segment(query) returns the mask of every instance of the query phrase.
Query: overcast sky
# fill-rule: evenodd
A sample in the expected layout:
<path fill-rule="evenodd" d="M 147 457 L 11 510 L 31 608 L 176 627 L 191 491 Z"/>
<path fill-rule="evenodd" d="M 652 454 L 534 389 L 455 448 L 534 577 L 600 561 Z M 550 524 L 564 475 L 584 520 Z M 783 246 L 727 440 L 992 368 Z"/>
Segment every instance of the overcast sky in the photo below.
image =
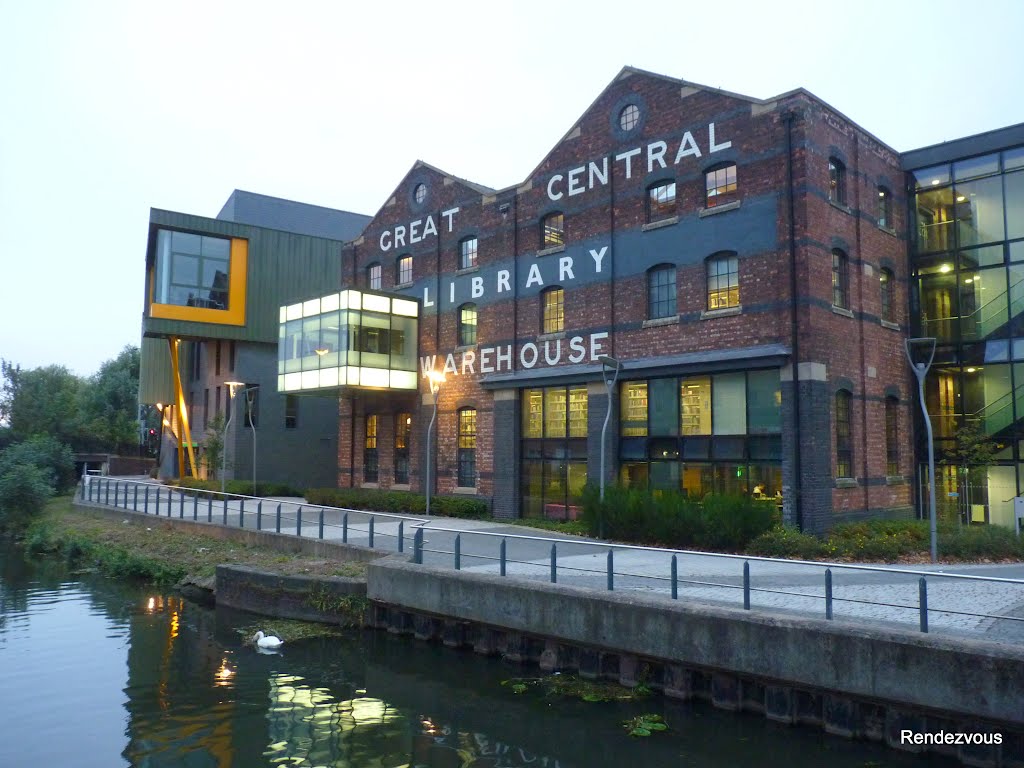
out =
<path fill-rule="evenodd" d="M 625 64 L 762 99 L 803 86 L 900 152 L 1024 121 L 1023 3 L 1012 0 L 860 0 L 856 2 L 619 2 L 329 3 L 185 2 L 0 0 L 0 356 L 28 368 L 59 363 L 84 376 L 139 338 L 148 211 L 156 207 L 214 217 L 234 188 L 368 214 L 374 213 L 416 160 L 498 189 L 523 180 Z"/>

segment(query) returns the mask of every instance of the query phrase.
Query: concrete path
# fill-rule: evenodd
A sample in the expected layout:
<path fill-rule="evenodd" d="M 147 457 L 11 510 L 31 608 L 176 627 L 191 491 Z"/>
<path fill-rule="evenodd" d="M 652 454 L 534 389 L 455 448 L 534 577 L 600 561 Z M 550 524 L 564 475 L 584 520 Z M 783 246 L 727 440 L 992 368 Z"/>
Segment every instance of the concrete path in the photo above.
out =
<path fill-rule="evenodd" d="M 115 478 L 97 483 L 91 490 L 94 501 L 150 514 L 266 530 L 319 538 L 323 513 L 323 539 L 369 546 L 372 522 L 373 547 L 397 553 L 401 530 L 402 550 L 411 554 L 417 528 L 424 530 L 424 563 L 455 567 L 454 549 L 458 538 L 461 569 L 498 574 L 501 542 L 506 542 L 506 575 L 550 581 L 552 543 L 556 548 L 556 581 L 593 589 L 607 589 L 608 543 L 493 521 L 434 518 L 324 509 L 295 498 L 235 499 L 228 501 L 200 499 L 157 484 L 143 485 Z M 856 570 L 832 564 L 833 618 L 841 622 L 883 624 L 913 629 L 920 628 L 919 579 L 926 572 L 929 630 L 1014 643 L 1024 643 L 1024 564 L 996 565 L 885 566 L 883 570 Z M 829 564 L 807 564 L 749 559 L 752 610 L 825 618 L 825 572 Z M 678 599 L 742 607 L 744 558 L 680 553 L 676 554 Z M 613 589 L 671 597 L 672 552 L 613 545 Z M 996 579 L 1012 579 L 1016 582 L 948 578 L 955 574 Z"/>

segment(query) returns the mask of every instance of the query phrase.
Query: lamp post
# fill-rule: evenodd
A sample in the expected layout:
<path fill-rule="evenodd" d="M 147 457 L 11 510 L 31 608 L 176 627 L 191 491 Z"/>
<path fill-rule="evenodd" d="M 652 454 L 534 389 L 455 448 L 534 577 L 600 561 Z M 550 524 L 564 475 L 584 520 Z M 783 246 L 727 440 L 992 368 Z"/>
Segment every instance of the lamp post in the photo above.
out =
<path fill-rule="evenodd" d="M 426 516 L 430 515 L 432 485 L 431 480 L 431 452 L 433 428 L 437 418 L 439 394 L 441 387 L 445 380 L 443 373 L 431 371 L 429 375 L 429 381 L 430 391 L 433 396 L 434 404 L 432 416 L 428 426 L 426 445 L 426 467 L 425 490 L 426 501 L 425 510 Z"/>
<path fill-rule="evenodd" d="M 251 409 L 258 386 L 247 387 L 243 382 L 229 381 L 224 383 L 228 390 L 229 395 L 228 418 L 225 425 L 222 450 L 222 493 L 226 487 L 226 462 L 228 431 L 234 414 L 230 404 L 235 398 L 237 388 L 244 388 L 242 393 L 246 395 L 246 401 L 250 409 L 250 423 L 253 433 L 253 495 L 256 495 L 256 460 L 255 427 L 251 417 Z"/>
<path fill-rule="evenodd" d="M 932 564 L 937 561 L 937 524 L 935 474 L 934 447 L 932 426 L 925 402 L 924 384 L 926 376 L 934 358 L 937 340 L 933 337 L 908 339 L 905 342 L 905 350 L 908 361 L 918 382 L 920 405 L 926 429 L 929 473 L 929 490 L 930 555 Z M 915 361 L 913 352 L 915 348 L 921 350 L 920 359 Z M 927 362 L 923 359 L 927 354 Z"/>
<path fill-rule="evenodd" d="M 599 497 L 603 503 L 606 478 L 605 468 L 606 444 L 606 435 L 612 409 L 613 393 L 622 364 L 616 359 L 606 355 L 597 357 L 602 366 L 602 376 L 607 392 L 606 412 L 601 435 Z M 599 537 L 603 537 L 603 520 L 604 516 L 603 509 L 599 518 Z"/>

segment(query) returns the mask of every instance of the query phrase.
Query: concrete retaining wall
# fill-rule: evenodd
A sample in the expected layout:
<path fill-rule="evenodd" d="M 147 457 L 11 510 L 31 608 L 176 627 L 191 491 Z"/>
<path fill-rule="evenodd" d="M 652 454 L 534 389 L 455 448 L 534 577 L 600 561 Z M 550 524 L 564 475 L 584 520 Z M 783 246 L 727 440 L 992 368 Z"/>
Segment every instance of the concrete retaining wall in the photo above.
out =
<path fill-rule="evenodd" d="M 284 576 L 242 566 L 222 566 L 216 569 L 216 602 L 220 605 L 275 617 L 350 626 L 364 626 L 366 599 L 366 582 L 360 579 L 334 577 Z"/>

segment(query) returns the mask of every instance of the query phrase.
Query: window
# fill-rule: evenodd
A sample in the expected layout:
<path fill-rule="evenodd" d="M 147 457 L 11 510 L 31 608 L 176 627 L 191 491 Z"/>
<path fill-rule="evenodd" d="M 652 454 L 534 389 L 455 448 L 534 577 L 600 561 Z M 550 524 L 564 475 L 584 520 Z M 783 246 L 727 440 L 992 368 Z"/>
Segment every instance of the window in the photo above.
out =
<path fill-rule="evenodd" d="M 836 451 L 836 476 L 843 478 L 852 477 L 852 439 L 851 392 L 844 390 L 839 390 L 835 396 L 835 429 Z"/>
<path fill-rule="evenodd" d="M 365 433 L 363 471 L 364 482 L 371 483 L 378 483 L 378 457 L 377 450 L 378 428 L 378 415 L 368 413 L 365 417 Z"/>
<path fill-rule="evenodd" d="M 829 157 L 829 200 L 838 205 L 845 206 L 847 201 L 846 188 L 846 170 L 845 166 L 841 161 L 834 157 Z"/>
<path fill-rule="evenodd" d="M 738 259 L 735 254 L 723 253 L 709 258 L 707 262 L 707 303 L 708 311 L 740 306 L 740 302 L 738 282 Z"/>
<path fill-rule="evenodd" d="M 582 493 L 587 477 L 588 392 L 585 384 L 576 386 L 527 389 L 522 392 L 522 444 L 521 495 L 523 516 L 574 519 L 580 511 Z"/>
<path fill-rule="evenodd" d="M 396 285 L 411 283 L 413 278 L 413 260 L 411 255 L 403 255 L 397 260 L 396 269 Z"/>
<path fill-rule="evenodd" d="M 886 474 L 891 477 L 899 475 L 898 406 L 898 399 L 890 396 L 885 399 L 885 426 L 887 467 Z"/>
<path fill-rule="evenodd" d="M 459 325 L 458 338 L 460 346 L 476 345 L 477 341 L 477 305 L 470 303 L 460 306 L 459 311 Z"/>
<path fill-rule="evenodd" d="M 647 193 L 647 222 L 654 222 L 674 216 L 676 212 L 675 208 L 676 196 L 676 182 L 663 182 L 648 188 Z"/>
<path fill-rule="evenodd" d="M 878 226 L 884 228 L 893 229 L 892 210 L 892 196 L 890 190 L 884 186 L 878 186 Z"/>
<path fill-rule="evenodd" d="M 476 469 L 475 458 L 477 427 L 477 410 L 472 408 L 465 408 L 458 411 L 458 454 L 457 458 L 458 470 L 457 483 L 459 487 L 476 487 Z"/>
<path fill-rule="evenodd" d="M 285 394 L 284 409 L 285 416 L 284 420 L 286 429 L 297 429 L 298 422 L 299 396 L 292 394 Z"/>
<path fill-rule="evenodd" d="M 402 485 L 409 484 L 409 453 L 411 433 L 411 413 L 404 412 L 396 414 L 395 421 L 395 440 L 394 483 Z"/>
<path fill-rule="evenodd" d="M 661 265 L 648 270 L 648 311 L 647 315 L 649 319 L 666 318 L 676 316 L 676 268 L 671 265 Z"/>
<path fill-rule="evenodd" d="M 220 377 L 221 373 L 221 343 L 219 340 L 215 342 L 215 375 Z"/>
<path fill-rule="evenodd" d="M 833 249 L 832 254 L 832 302 L 835 307 L 849 309 L 849 275 L 847 255 L 841 249 Z"/>
<path fill-rule="evenodd" d="M 460 241 L 460 250 L 459 269 L 468 269 L 477 266 L 478 239 L 475 237 L 469 237 Z"/>
<path fill-rule="evenodd" d="M 202 342 L 194 342 L 191 344 L 192 356 L 192 377 L 193 381 L 198 381 L 201 377 L 201 358 Z"/>
<path fill-rule="evenodd" d="M 736 176 L 736 167 L 735 162 L 706 171 L 706 206 L 709 208 L 732 201 L 735 197 L 737 187 Z"/>
<path fill-rule="evenodd" d="M 414 199 L 417 204 L 421 204 L 425 201 L 427 194 L 427 188 L 425 184 L 421 183 L 416 185 L 414 189 Z"/>
<path fill-rule="evenodd" d="M 544 249 L 559 246 L 564 246 L 564 215 L 559 212 L 549 214 L 543 218 L 541 230 L 541 248 Z"/>
<path fill-rule="evenodd" d="M 370 289 L 376 290 L 380 290 L 382 286 L 382 271 L 380 263 L 375 263 L 367 266 L 367 284 Z"/>
<path fill-rule="evenodd" d="M 229 239 L 175 231 L 159 230 L 157 236 L 157 251 L 155 268 L 154 303 L 222 310 L 228 310 L 229 284 L 229 269 L 232 241 Z"/>
<path fill-rule="evenodd" d="M 217 386 L 215 389 L 215 415 L 218 416 L 221 414 L 221 387 Z"/>
<path fill-rule="evenodd" d="M 243 424 L 248 428 L 254 428 L 259 426 L 258 405 L 258 399 L 259 385 L 255 384 L 245 384 L 245 390 L 242 394 L 245 401 Z"/>
<path fill-rule="evenodd" d="M 631 131 L 638 124 L 640 116 L 639 108 L 634 104 L 628 104 L 619 112 L 619 122 L 620 128 L 624 131 Z"/>
<path fill-rule="evenodd" d="M 213 416 L 210 411 L 210 391 L 207 387 L 204 392 L 204 419 L 203 424 L 205 429 L 208 427 Z"/>
<path fill-rule="evenodd" d="M 888 322 L 894 322 L 894 304 L 893 300 L 894 284 L 894 276 L 892 271 L 883 267 L 880 271 L 881 311 L 881 320 Z"/>
<path fill-rule="evenodd" d="M 541 295 L 542 315 L 542 333 L 546 334 L 564 332 L 564 290 L 559 287 L 553 287 L 543 291 Z"/>

